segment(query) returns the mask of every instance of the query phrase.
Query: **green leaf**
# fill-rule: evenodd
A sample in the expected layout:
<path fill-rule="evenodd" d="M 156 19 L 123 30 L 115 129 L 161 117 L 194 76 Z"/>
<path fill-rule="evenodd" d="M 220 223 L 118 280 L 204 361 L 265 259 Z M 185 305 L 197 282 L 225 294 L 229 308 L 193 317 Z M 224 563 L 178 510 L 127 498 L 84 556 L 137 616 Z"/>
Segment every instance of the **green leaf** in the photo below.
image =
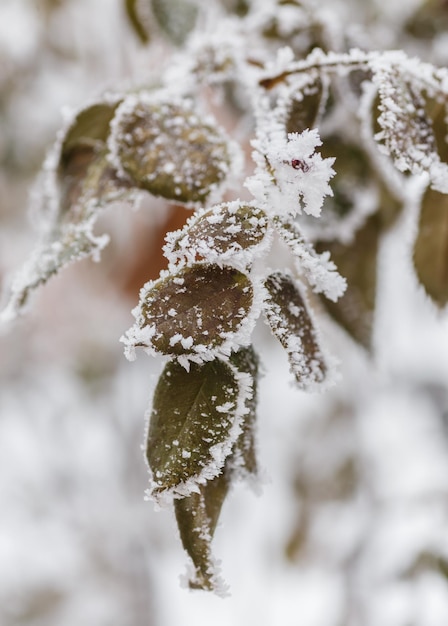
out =
<path fill-rule="evenodd" d="M 375 140 L 380 144 L 385 152 L 391 156 L 398 170 L 415 174 L 428 173 L 431 187 L 443 193 L 448 193 L 448 166 L 438 153 L 438 144 L 434 133 L 432 116 L 438 111 L 431 111 L 433 103 L 427 92 L 406 76 L 398 68 L 383 69 L 374 74 L 374 81 L 377 85 L 379 100 L 377 122 L 381 130 L 374 135 Z"/>
<path fill-rule="evenodd" d="M 265 212 L 253 206 L 236 202 L 218 205 L 192 217 L 181 231 L 174 232 L 167 237 L 168 243 L 165 247 L 165 254 L 170 261 L 177 262 L 181 259 L 191 262 L 205 259 L 210 262 L 226 262 L 230 261 L 234 263 L 240 259 L 243 266 L 248 266 L 252 260 L 253 248 L 259 246 L 265 238 L 268 228 L 268 221 Z M 247 250 L 251 251 L 248 256 Z"/>
<path fill-rule="evenodd" d="M 344 244 L 340 242 L 321 242 L 316 244 L 316 249 L 322 252 L 328 249 L 341 274 L 347 279 L 347 288 L 343 296 L 336 302 L 332 302 L 326 299 L 322 299 L 323 304 L 333 319 L 347 331 L 354 339 L 370 350 L 376 297 L 378 246 L 382 228 L 381 217 L 373 214 L 355 234 L 352 243 Z"/>
<path fill-rule="evenodd" d="M 127 16 L 132 27 L 135 33 L 143 44 L 147 44 L 149 41 L 149 30 L 147 25 L 146 20 L 142 19 L 143 16 L 141 15 L 139 10 L 140 0 L 125 0 L 125 8 Z"/>
<path fill-rule="evenodd" d="M 377 121 L 382 130 L 374 137 L 384 146 L 395 161 L 398 168 L 402 171 L 408 170 L 413 171 L 415 166 L 429 155 L 435 152 L 436 145 L 431 123 L 425 111 L 425 99 L 422 93 L 400 75 L 399 70 L 391 69 L 381 74 L 381 81 L 378 88 L 380 114 Z"/>
<path fill-rule="evenodd" d="M 336 301 L 344 292 L 346 288 L 346 280 L 338 273 L 336 265 L 330 259 L 330 255 L 326 250 L 323 254 L 318 254 L 310 242 L 306 240 L 299 228 L 297 222 L 291 219 L 282 219 L 276 216 L 274 223 L 281 237 L 289 247 L 293 255 L 298 269 L 306 278 L 313 290 L 317 293 L 323 293 L 330 299 Z"/>
<path fill-rule="evenodd" d="M 228 344 L 233 345 L 240 333 L 250 332 L 253 322 L 251 314 L 253 299 L 253 288 L 250 279 L 244 274 L 233 268 L 211 264 L 196 264 L 147 284 L 141 294 L 140 307 L 136 314 L 136 326 L 128 332 L 126 343 L 130 346 L 142 346 L 151 348 L 160 353 L 171 355 L 195 355 L 199 358 L 203 355 L 205 361 L 210 351 L 226 353 Z"/>
<path fill-rule="evenodd" d="M 118 100 L 110 103 L 104 102 L 96 103 L 80 111 L 67 131 L 62 144 L 61 153 L 61 162 L 63 163 L 72 149 L 80 145 L 88 145 L 95 146 L 98 141 L 104 144 L 107 140 L 110 130 L 110 124 L 112 120 L 119 102 Z"/>
<path fill-rule="evenodd" d="M 272 331 L 287 352 L 292 372 L 295 376 L 300 388 L 304 389 L 311 388 L 324 381 L 327 368 L 318 340 L 317 334 L 303 297 L 302 296 L 298 284 L 290 275 L 280 272 L 274 272 L 267 277 L 265 284 L 269 297 L 265 305 L 265 311 L 266 317 Z"/>
<path fill-rule="evenodd" d="M 117 100 L 113 102 L 97 103 L 79 112 L 67 130 L 56 155 L 56 170 L 49 169 L 45 174 L 42 185 L 41 211 L 46 221 L 46 232 L 42 242 L 15 279 L 5 317 L 13 318 L 25 307 L 31 293 L 39 286 L 44 284 L 55 274 L 72 262 L 89 256 L 98 257 L 108 240 L 106 236 L 93 236 L 93 228 L 101 208 L 114 201 L 131 199 L 135 192 L 125 181 L 121 180 L 108 160 L 106 143 L 110 130 L 111 121 L 118 104 Z"/>
<path fill-rule="evenodd" d="M 59 196 L 58 222 L 77 223 L 88 220 L 95 214 L 99 206 L 127 193 L 129 187 L 128 183 L 119 179 L 114 169 L 107 159 L 108 151 L 106 145 L 110 132 L 110 125 L 119 103 L 117 100 L 111 103 L 96 103 L 80 111 L 68 129 L 62 141 L 57 169 L 57 192 Z"/>
<path fill-rule="evenodd" d="M 155 195 L 179 202 L 191 203 L 202 202 L 223 183 L 230 171 L 231 159 L 228 141 L 209 118 L 205 123 L 202 115 L 194 110 L 190 101 L 166 102 L 159 101 L 149 94 L 129 97 L 118 110 L 114 123 L 114 155 L 123 169 L 136 185 Z"/>
<path fill-rule="evenodd" d="M 182 46 L 195 25 L 198 12 L 197 6 L 187 0 L 151 0 L 153 13 L 161 29 L 174 44 L 178 46 Z"/>
<path fill-rule="evenodd" d="M 155 497 L 165 491 L 178 496 L 187 496 L 197 489 L 197 485 L 213 478 L 221 472 L 225 461 L 239 433 L 241 410 L 239 406 L 241 389 L 232 368 L 221 360 L 216 360 L 200 365 L 193 363 L 188 372 L 176 362 L 170 362 L 166 365 L 155 390 L 152 411 L 149 424 L 147 446 L 147 457 L 152 476 L 152 493 Z"/>
<path fill-rule="evenodd" d="M 224 469 L 223 473 L 199 487 L 199 492 L 181 499 L 175 499 L 174 504 L 176 518 L 183 546 L 191 558 L 194 568 L 188 582 L 190 588 L 215 591 L 220 591 L 222 587 L 211 552 L 211 543 L 223 504 L 229 489 L 229 473 Z"/>
<path fill-rule="evenodd" d="M 448 196 L 432 189 L 428 188 L 423 196 L 420 215 L 418 232 L 413 251 L 413 262 L 418 279 L 435 304 L 441 307 L 447 306 L 448 300 Z"/>

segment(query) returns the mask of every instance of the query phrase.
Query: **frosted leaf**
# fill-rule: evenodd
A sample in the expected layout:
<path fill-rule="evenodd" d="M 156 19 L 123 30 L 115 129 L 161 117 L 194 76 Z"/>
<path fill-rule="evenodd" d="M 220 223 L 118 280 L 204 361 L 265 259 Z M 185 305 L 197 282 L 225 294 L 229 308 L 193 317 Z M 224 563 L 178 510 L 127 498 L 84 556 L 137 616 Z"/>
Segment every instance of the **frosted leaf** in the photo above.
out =
<path fill-rule="evenodd" d="M 323 298 L 322 302 L 327 310 L 337 323 L 341 325 L 353 338 L 367 348 L 371 348 L 371 343 L 376 296 L 378 247 L 382 226 L 381 218 L 378 214 L 370 217 L 361 229 L 357 231 L 353 240 L 347 244 L 326 241 L 316 244 L 317 251 L 329 251 L 338 268 L 347 280 L 347 288 L 343 296 L 336 303 Z"/>
<path fill-rule="evenodd" d="M 412 82 L 399 68 L 389 68 L 381 67 L 375 72 L 373 80 L 378 87 L 379 103 L 379 108 L 378 124 L 381 129 L 374 137 L 387 153 L 392 157 L 397 168 L 401 171 L 409 171 L 414 174 L 428 172 L 431 182 L 431 187 L 443 193 L 448 193 L 448 165 L 442 162 L 437 152 L 437 145 L 432 126 L 432 122 L 427 111 L 427 96 L 416 81 Z"/>
<path fill-rule="evenodd" d="M 68 224 L 59 232 L 57 241 L 42 246 L 37 249 L 14 278 L 11 288 L 10 299 L 1 317 L 6 321 L 14 319 L 27 305 L 30 295 L 35 289 L 44 284 L 53 276 L 70 263 L 91 256 L 97 259 L 102 249 L 108 244 L 108 236 L 96 237 L 92 234 L 92 221 L 79 224 Z"/>
<path fill-rule="evenodd" d="M 252 329 L 259 311 L 252 281 L 244 274 L 234 268 L 212 264 L 197 264 L 181 269 L 173 274 L 167 274 L 155 281 L 149 283 L 141 290 L 139 307 L 134 311 L 136 323 L 123 339 L 129 356 L 136 346 L 146 347 L 150 351 L 181 357 L 181 361 L 187 365 L 188 360 L 199 362 L 209 360 L 217 355 L 229 355 L 232 349 L 249 342 Z"/>
<path fill-rule="evenodd" d="M 232 453 L 227 460 L 228 471 L 239 478 L 253 477 L 257 475 L 256 438 L 255 431 L 256 423 L 258 376 L 259 378 L 259 360 L 252 345 L 246 348 L 243 348 L 231 355 L 230 362 L 239 372 L 249 375 L 251 382 L 250 392 L 248 394 L 245 405 L 247 411 L 243 418 L 241 432 L 236 441 L 233 448 Z"/>
<path fill-rule="evenodd" d="M 193 108 L 193 103 L 188 99 L 166 100 L 161 94 L 142 92 L 128 96 L 118 109 L 112 125 L 112 133 L 109 144 L 114 164 L 128 176 L 136 186 L 143 188 L 154 195 L 189 204 L 202 202 L 216 193 L 232 172 L 237 159 L 235 147 L 217 127 L 211 117 L 206 118 Z"/>
<path fill-rule="evenodd" d="M 253 260 L 254 255 L 267 246 L 268 221 L 265 212 L 254 206 L 236 201 L 215 206 L 208 210 L 204 210 L 191 217 L 183 229 L 168 234 L 167 243 L 164 249 L 165 255 L 174 265 L 181 260 L 190 263 L 201 260 L 220 264 L 229 263 L 242 269 L 247 268 Z"/>
<path fill-rule="evenodd" d="M 118 97 L 113 96 L 108 100 L 92 104 L 79 111 L 61 138 L 54 157 L 54 169 L 50 168 L 47 174 L 49 178 L 53 177 L 55 189 L 51 189 L 51 181 L 49 180 L 44 190 L 43 202 L 50 204 L 55 200 L 51 197 L 54 193 L 57 205 L 52 216 L 54 224 L 52 230 L 65 223 L 79 223 L 89 220 L 97 214 L 99 208 L 113 201 L 127 197 L 132 192 L 127 181 L 121 180 L 108 160 L 107 141 L 110 133 L 111 123 L 120 101 Z M 45 196 L 46 191 L 49 196 Z"/>
<path fill-rule="evenodd" d="M 301 232 L 297 223 L 292 220 L 282 220 L 278 218 L 274 220 L 279 233 L 291 250 L 294 256 L 298 270 L 304 274 L 309 284 L 316 293 L 323 293 L 331 300 L 336 301 L 344 292 L 346 288 L 346 280 L 339 274 L 336 266 L 330 259 L 330 253 L 327 251 L 318 254 L 315 250 L 310 242 L 306 240 Z"/>
<path fill-rule="evenodd" d="M 229 489 L 229 476 L 225 468 L 223 473 L 198 487 L 198 492 L 174 501 L 175 514 L 183 546 L 190 557 L 193 565 L 193 571 L 188 574 L 188 586 L 192 589 L 210 590 L 222 595 L 224 586 L 219 576 L 216 563 L 212 555 L 211 544 L 222 506 Z"/>
<path fill-rule="evenodd" d="M 118 98 L 111 98 L 111 101 L 100 102 L 87 107 L 79 112 L 59 139 L 44 172 L 40 197 L 41 207 L 41 219 L 44 223 L 45 230 L 42 241 L 13 281 L 10 300 L 5 315 L 13 319 L 24 307 L 33 291 L 71 262 L 91 256 L 98 261 L 100 252 L 108 242 L 108 236 L 93 236 L 93 229 L 100 210 L 115 201 L 135 199 L 136 193 L 126 182 L 119 178 L 107 158 L 106 142 L 109 133 L 111 120 L 118 104 Z"/>
<path fill-rule="evenodd" d="M 166 365 L 155 390 L 148 431 L 147 448 L 147 458 L 151 474 L 151 484 L 149 495 L 155 498 L 168 496 L 183 497 L 198 491 L 198 486 L 220 474 L 229 453 L 241 430 L 241 421 L 246 410 L 245 403 L 249 389 L 247 378 L 242 378 L 231 366 L 218 359 L 201 365 L 193 363 L 188 372 L 177 362 L 171 361 Z M 225 413 L 219 408 L 226 405 Z"/>
<path fill-rule="evenodd" d="M 286 135 L 276 127 L 277 122 L 271 124 L 273 130 L 259 128 L 257 139 L 252 142 L 255 149 L 253 155 L 257 168 L 255 175 L 248 179 L 245 184 L 257 200 L 263 202 L 266 209 L 277 215 L 296 215 L 304 212 L 315 217 L 319 217 L 325 196 L 333 194 L 328 182 L 334 174 L 332 167 L 334 158 L 323 159 L 315 150 L 321 143 L 317 129 L 306 130 L 301 133 L 290 133 Z"/>
<path fill-rule="evenodd" d="M 151 5 L 153 13 L 161 29 L 170 40 L 175 44 L 180 46 L 184 43 L 188 36 L 195 26 L 198 10 L 197 6 L 187 0 L 151 0 Z"/>
<path fill-rule="evenodd" d="M 286 350 L 292 371 L 300 388 L 305 390 L 313 389 L 325 380 L 327 368 L 314 325 L 297 282 L 287 273 L 275 272 L 267 277 L 265 283 L 269 296 L 265 306 L 265 314 L 271 330 Z"/>
<path fill-rule="evenodd" d="M 433 189 L 428 188 L 423 196 L 417 237 L 414 245 L 413 256 L 414 267 L 418 278 L 427 293 L 436 304 L 442 307 L 446 306 L 448 302 L 448 196 Z"/>

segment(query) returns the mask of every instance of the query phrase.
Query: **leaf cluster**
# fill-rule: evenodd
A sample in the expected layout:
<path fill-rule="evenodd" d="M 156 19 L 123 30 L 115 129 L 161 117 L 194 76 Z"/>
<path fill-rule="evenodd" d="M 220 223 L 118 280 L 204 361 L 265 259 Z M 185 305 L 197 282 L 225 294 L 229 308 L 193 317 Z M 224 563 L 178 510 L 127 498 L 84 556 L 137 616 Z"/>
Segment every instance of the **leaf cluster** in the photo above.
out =
<path fill-rule="evenodd" d="M 259 361 L 251 336 L 258 319 L 263 320 L 284 350 L 297 386 L 304 391 L 320 389 L 331 380 L 331 363 L 314 319 L 324 310 L 357 342 L 371 351 L 377 295 L 377 268 L 381 239 L 401 215 L 417 180 L 421 181 L 420 211 L 412 256 L 416 277 L 436 306 L 445 307 L 448 301 L 448 169 L 447 126 L 448 72 L 397 52 L 331 51 L 324 27 L 304 2 L 281 2 L 256 21 L 256 7 L 244 2 L 230 3 L 238 18 L 225 20 L 224 27 L 233 29 L 234 38 L 222 48 L 223 35 L 202 39 L 195 28 L 200 12 L 196 1 L 125 2 L 128 18 L 141 41 L 149 41 L 149 29 L 141 14 L 143 6 L 173 44 L 184 46 L 185 59 L 174 58 L 153 87 L 105 95 L 70 116 L 44 166 L 40 190 L 43 236 L 40 245 L 13 284 L 7 316 L 20 314 L 32 292 L 68 264 L 89 256 L 97 260 L 108 239 L 92 232 L 100 211 L 118 202 L 133 204 L 145 193 L 194 210 L 184 227 L 167 235 L 163 251 L 168 267 L 141 288 L 133 326 L 122 336 L 127 358 L 134 359 L 137 348 L 166 359 L 154 396 L 147 431 L 146 456 L 150 472 L 149 496 L 159 502 L 173 502 L 182 542 L 193 562 L 190 587 L 218 590 L 221 585 L 210 546 L 225 498 L 236 479 L 256 476 L 256 414 Z M 232 139 L 216 122 L 226 112 L 232 115 L 236 130 Z M 281 16 L 295 14 L 294 26 L 283 35 Z M 285 252 L 280 263 L 272 252 L 274 243 Z M 278 50 L 279 42 L 291 47 Z M 251 159 L 243 159 L 252 147 Z"/>

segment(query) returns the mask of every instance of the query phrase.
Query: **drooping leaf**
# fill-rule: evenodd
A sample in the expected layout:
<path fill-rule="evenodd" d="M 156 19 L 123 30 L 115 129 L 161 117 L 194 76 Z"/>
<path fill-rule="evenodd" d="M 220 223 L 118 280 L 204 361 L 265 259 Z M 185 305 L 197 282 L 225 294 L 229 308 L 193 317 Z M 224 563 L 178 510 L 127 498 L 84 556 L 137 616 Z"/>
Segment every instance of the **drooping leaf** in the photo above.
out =
<path fill-rule="evenodd" d="M 193 363 L 188 372 L 175 361 L 167 363 L 155 390 L 149 425 L 147 445 L 147 458 L 152 476 L 151 494 L 156 497 L 166 491 L 180 498 L 198 490 L 197 486 L 217 476 L 221 471 L 239 433 L 242 414 L 240 405 L 241 387 L 231 367 L 219 359 L 200 365 Z"/>
<path fill-rule="evenodd" d="M 143 44 L 147 44 L 149 41 L 149 32 L 148 25 L 141 14 L 139 10 L 139 6 L 141 5 L 141 0 L 125 0 L 125 8 L 127 16 L 132 27 L 134 31 L 140 40 Z"/>
<path fill-rule="evenodd" d="M 269 297 L 265 305 L 265 314 L 271 330 L 286 350 L 292 371 L 301 389 L 309 389 L 324 381 L 327 368 L 319 343 L 315 328 L 297 282 L 288 274 L 280 272 L 274 272 L 267 277 L 265 284 Z"/>
<path fill-rule="evenodd" d="M 251 312 L 254 294 L 252 284 L 248 276 L 234 268 L 212 264 L 194 264 L 146 285 L 141 294 L 140 306 L 136 312 L 136 324 L 128 333 L 125 342 L 130 349 L 139 346 L 151 348 L 157 352 L 172 355 L 195 355 L 190 360 L 207 360 L 212 353 L 229 353 L 234 343 L 238 343 L 238 337 L 251 331 L 253 323 Z"/>
<path fill-rule="evenodd" d="M 336 301 L 344 292 L 346 288 L 346 281 L 338 272 L 336 266 L 330 259 L 330 255 L 328 251 L 318 254 L 310 242 L 306 240 L 299 228 L 297 222 L 293 220 L 281 219 L 277 217 L 274 221 L 280 235 L 290 249 L 295 258 L 299 271 L 303 273 L 311 286 L 316 293 L 323 293 L 330 299 Z"/>
<path fill-rule="evenodd" d="M 326 299 L 322 299 L 323 304 L 333 319 L 345 329 L 354 339 L 365 347 L 370 349 L 371 343 L 376 294 L 377 274 L 377 259 L 379 240 L 381 232 L 381 218 L 377 215 L 372 215 L 355 234 L 353 241 L 347 244 L 339 242 L 322 242 L 315 245 L 318 251 L 329 251 L 338 268 L 347 281 L 347 288 L 343 296 L 336 302 L 332 302 Z"/>
<path fill-rule="evenodd" d="M 116 158 L 127 175 L 131 177 L 135 184 L 155 195 L 179 202 L 191 203 L 202 202 L 224 182 L 231 168 L 231 158 L 228 140 L 209 118 L 205 122 L 202 115 L 193 109 L 192 103 L 186 100 L 172 101 L 159 101 L 149 94 L 128 97 L 118 111 L 114 123 L 113 151 Z"/>
<path fill-rule="evenodd" d="M 266 214 L 261 209 L 236 201 L 215 206 L 192 217 L 181 231 L 169 233 L 164 251 L 168 259 L 175 263 L 182 258 L 189 263 L 204 259 L 210 262 L 226 262 L 230 261 L 246 267 L 251 263 L 255 248 L 260 246 L 264 239 L 268 230 L 268 222 Z"/>
<path fill-rule="evenodd" d="M 247 397 L 245 405 L 247 410 L 242 423 L 242 430 L 237 440 L 234 445 L 232 453 L 227 462 L 230 473 L 241 477 L 257 475 L 256 439 L 255 435 L 258 388 L 259 366 L 259 359 L 252 345 L 246 348 L 242 348 L 231 355 L 230 360 L 231 364 L 236 367 L 237 371 L 249 374 L 252 381 L 252 387 L 250 395 Z"/>
<path fill-rule="evenodd" d="M 15 317 L 27 303 L 29 296 L 38 286 L 46 283 L 50 277 L 72 262 L 90 256 L 97 258 L 108 241 L 106 236 L 95 236 L 92 231 L 100 209 L 117 200 L 131 200 L 135 192 L 126 181 L 119 178 L 115 170 L 108 160 L 106 143 L 110 130 L 110 124 L 118 104 L 118 98 L 111 101 L 96 103 L 79 112 L 65 133 L 53 159 L 54 165 L 43 176 L 41 199 L 41 212 L 46 222 L 46 232 L 40 245 L 15 279 L 6 316 Z"/>
<path fill-rule="evenodd" d="M 99 206 L 126 194 L 129 190 L 129 185 L 124 181 L 119 179 L 114 169 L 107 159 L 107 149 L 106 145 L 110 132 L 110 125 L 119 103 L 118 98 L 114 98 L 109 102 L 96 103 L 80 111 L 66 132 L 61 144 L 56 173 L 56 188 L 53 192 L 57 195 L 58 203 L 56 222 L 60 224 L 68 223 L 72 224 L 86 221 L 95 216 Z M 53 237 L 57 239 L 57 227 L 53 232 Z"/>
<path fill-rule="evenodd" d="M 162 30 L 173 43 L 179 46 L 185 43 L 188 36 L 195 26 L 198 10 L 197 6 L 193 3 L 187 0 L 151 0 L 152 9 L 155 17 Z"/>
<path fill-rule="evenodd" d="M 418 278 L 423 287 L 434 303 L 441 307 L 447 306 L 448 300 L 448 196 L 432 189 L 428 188 L 423 196 L 417 237 L 414 245 L 413 256 L 414 267 Z"/>
<path fill-rule="evenodd" d="M 212 555 L 211 544 L 222 506 L 229 489 L 229 475 L 225 468 L 222 474 L 199 486 L 199 492 L 174 501 L 175 514 L 183 547 L 191 558 L 194 568 L 189 577 L 188 583 L 190 588 L 222 592 L 223 585 L 218 576 L 217 567 Z"/>

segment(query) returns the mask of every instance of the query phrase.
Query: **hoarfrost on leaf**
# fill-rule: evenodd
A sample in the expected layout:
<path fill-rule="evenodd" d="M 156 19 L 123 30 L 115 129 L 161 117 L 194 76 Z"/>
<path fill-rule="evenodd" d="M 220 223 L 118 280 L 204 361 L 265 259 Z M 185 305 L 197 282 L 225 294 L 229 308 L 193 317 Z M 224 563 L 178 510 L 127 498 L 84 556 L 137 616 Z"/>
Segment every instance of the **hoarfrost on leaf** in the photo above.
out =
<path fill-rule="evenodd" d="M 241 164 L 239 148 L 218 127 L 211 115 L 206 116 L 194 106 L 192 99 L 172 97 L 162 90 L 155 92 L 143 92 L 129 95 L 118 108 L 112 124 L 109 146 L 112 161 L 119 172 L 126 178 L 130 178 L 135 185 L 155 195 L 174 201 L 193 205 L 211 198 L 219 198 L 223 185 L 232 178 Z"/>
<path fill-rule="evenodd" d="M 10 301 L 2 317 L 11 319 L 17 316 L 27 304 L 29 297 L 36 288 L 46 283 L 50 278 L 72 262 L 88 257 L 99 260 L 101 250 L 108 244 L 108 236 L 94 236 L 93 229 L 99 214 L 103 209 L 117 202 L 135 203 L 139 196 L 137 190 L 120 178 L 108 160 L 106 144 L 112 119 L 120 100 L 118 96 L 110 95 L 102 101 L 96 102 L 71 115 L 65 128 L 60 132 L 55 145 L 48 156 L 35 192 L 38 203 L 34 210 L 34 217 L 41 229 L 41 242 L 12 283 Z"/>
<path fill-rule="evenodd" d="M 146 284 L 140 295 L 140 304 L 133 312 L 136 322 L 122 339 L 126 347 L 126 353 L 132 357 L 135 347 L 143 347 L 151 353 L 159 353 L 176 356 L 180 362 L 192 361 L 198 363 L 210 360 L 218 356 L 228 357 L 232 350 L 249 343 L 251 334 L 256 320 L 259 315 L 263 293 L 257 282 L 245 274 L 232 267 L 205 263 L 196 263 L 178 270 L 173 274 L 166 274 L 157 280 Z M 176 311 L 176 317 L 169 314 L 172 310 Z"/>
<path fill-rule="evenodd" d="M 326 251 L 320 254 L 315 251 L 311 243 L 306 240 L 304 236 L 300 231 L 298 224 L 292 220 L 282 220 L 278 217 L 274 222 L 281 236 L 290 248 L 294 256 L 299 271 L 304 274 L 313 290 L 317 293 L 324 293 L 331 300 L 336 301 L 345 291 L 347 284 L 345 279 L 339 274 L 336 266 L 330 259 L 330 253 Z"/>
<path fill-rule="evenodd" d="M 191 363 L 188 373 L 179 363 L 172 361 L 167 364 L 160 378 L 154 394 L 153 405 L 148 428 L 147 455 L 151 476 L 150 496 L 161 501 L 174 497 L 182 498 L 198 491 L 198 487 L 221 473 L 224 463 L 240 433 L 244 415 L 248 412 L 246 401 L 252 394 L 252 382 L 249 374 L 243 374 L 230 364 L 216 359 L 204 364 Z"/>
<path fill-rule="evenodd" d="M 327 379 L 328 364 L 320 346 L 320 339 L 301 292 L 298 282 L 294 280 L 290 274 L 285 272 L 276 272 L 269 275 L 265 282 L 269 296 L 265 305 L 265 314 L 271 330 L 286 350 L 292 371 L 300 388 L 310 390 L 317 389 Z"/>
<path fill-rule="evenodd" d="M 167 234 L 167 243 L 164 248 L 165 255 L 174 266 L 184 263 L 191 264 L 197 261 L 204 260 L 210 263 L 229 264 L 243 270 L 250 266 L 254 258 L 265 252 L 270 242 L 271 231 L 265 212 L 253 205 L 236 201 L 215 206 L 210 209 L 200 211 L 190 218 L 184 228 Z"/>

